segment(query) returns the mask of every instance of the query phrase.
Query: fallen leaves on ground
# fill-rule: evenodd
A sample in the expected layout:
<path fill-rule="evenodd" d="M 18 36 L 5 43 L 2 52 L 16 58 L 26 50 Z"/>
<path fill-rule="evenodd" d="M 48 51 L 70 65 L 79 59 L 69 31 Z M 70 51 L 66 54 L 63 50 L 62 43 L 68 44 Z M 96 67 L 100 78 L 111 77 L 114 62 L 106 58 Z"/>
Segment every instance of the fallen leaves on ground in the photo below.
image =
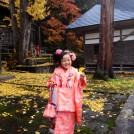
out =
<path fill-rule="evenodd" d="M 40 126 L 44 125 L 45 123 L 45 127 L 48 126 L 48 121 L 47 119 L 43 120 L 42 113 L 44 108 L 47 103 L 48 98 L 49 96 L 48 91 L 46 87 L 46 81 L 50 78 L 51 74 L 46 74 L 22 72 L 11 72 L 3 71 L 3 74 L 8 74 L 15 75 L 15 79 L 8 80 L 2 83 L 1 81 L 0 86 L 0 123 L 2 124 L 0 127 L 0 132 L 5 132 L 9 130 L 10 131 L 11 124 L 14 124 L 14 129 L 13 127 L 12 131 L 15 130 L 12 133 L 24 131 L 33 131 L 37 133 L 39 133 Z M 102 92 L 121 93 L 125 94 L 128 93 L 132 93 L 131 92 L 134 86 L 134 76 L 132 75 L 128 77 L 124 77 L 123 75 L 119 75 L 116 79 L 111 79 L 108 81 L 97 80 L 93 80 L 91 75 L 87 75 L 87 87 L 83 90 L 87 90 L 88 91 L 83 93 L 83 104 L 87 106 L 88 107 L 87 109 L 97 113 L 103 111 L 104 105 L 107 100 L 106 100 L 105 96 L 97 98 L 93 97 L 96 92 Z M 82 129 L 82 130 L 78 129 L 78 133 L 82 131 L 87 131 Z M 110 116 L 112 116 L 111 113 Z M 83 128 L 86 129 L 88 128 Z"/>

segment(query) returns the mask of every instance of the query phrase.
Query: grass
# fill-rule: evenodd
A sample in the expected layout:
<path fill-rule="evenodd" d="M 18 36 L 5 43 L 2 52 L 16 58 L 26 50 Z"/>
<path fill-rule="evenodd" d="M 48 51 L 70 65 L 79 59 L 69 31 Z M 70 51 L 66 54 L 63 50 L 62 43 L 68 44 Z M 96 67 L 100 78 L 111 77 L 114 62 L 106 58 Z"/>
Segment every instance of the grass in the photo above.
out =
<path fill-rule="evenodd" d="M 100 80 L 94 80 L 92 79 L 92 75 L 87 76 L 88 78 L 88 83 L 89 83 L 86 89 L 86 90 L 100 92 L 116 93 L 125 94 L 130 94 L 134 88 L 134 75 L 127 75 L 121 74 L 117 74 L 116 77 L 116 79 L 109 79 L 108 81 Z"/>
<path fill-rule="evenodd" d="M 47 103 L 48 96 L 48 92 L 46 88 L 46 81 L 50 78 L 51 74 L 37 74 L 22 72 L 24 73 L 14 72 L 7 72 L 3 70 L 3 74 L 11 74 L 15 75 L 16 79 L 9 80 L 3 83 L 0 83 L 0 133 L 2 134 L 6 133 L 15 134 L 22 132 L 40 133 L 38 132 L 42 129 L 43 129 L 47 128 L 48 124 L 48 119 L 43 119 L 42 114 L 44 107 Z M 91 75 L 87 75 L 87 87 L 84 89 L 90 92 L 84 92 L 84 97 L 89 96 L 94 92 L 113 93 L 130 94 L 132 90 L 134 87 L 134 75 L 122 75 L 124 74 L 117 75 L 117 79 L 109 79 L 109 81 L 95 80 L 92 79 L 92 75 L 90 74 Z M 88 130 L 90 129 L 85 126 L 81 126 L 78 130 L 78 134 L 85 134 L 83 133 L 89 134 L 87 133 L 92 134 L 92 133 L 93 132 Z M 110 130 L 115 125 L 113 120 L 108 120 L 108 126 Z M 87 104 L 88 106 L 88 101 Z"/>

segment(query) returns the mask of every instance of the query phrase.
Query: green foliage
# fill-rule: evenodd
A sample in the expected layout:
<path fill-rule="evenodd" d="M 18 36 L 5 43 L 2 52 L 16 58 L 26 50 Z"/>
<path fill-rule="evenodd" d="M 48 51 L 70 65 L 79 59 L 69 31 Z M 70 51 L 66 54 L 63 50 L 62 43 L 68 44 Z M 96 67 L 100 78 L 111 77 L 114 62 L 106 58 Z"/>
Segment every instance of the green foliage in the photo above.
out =
<path fill-rule="evenodd" d="M 113 118 L 109 118 L 107 122 L 108 126 L 108 129 L 111 130 L 112 130 L 113 127 L 115 127 L 115 120 L 117 119 Z"/>
<path fill-rule="evenodd" d="M 87 86 L 87 90 L 101 92 L 116 93 L 130 94 L 131 93 L 134 86 L 134 75 L 129 75 L 129 77 L 128 77 L 123 74 L 116 74 L 116 79 L 107 79 L 107 81 L 100 79 L 102 80 L 96 79 L 92 79 L 94 74 L 90 74 L 92 75 L 87 75 L 87 78 L 90 84 L 91 85 Z"/>

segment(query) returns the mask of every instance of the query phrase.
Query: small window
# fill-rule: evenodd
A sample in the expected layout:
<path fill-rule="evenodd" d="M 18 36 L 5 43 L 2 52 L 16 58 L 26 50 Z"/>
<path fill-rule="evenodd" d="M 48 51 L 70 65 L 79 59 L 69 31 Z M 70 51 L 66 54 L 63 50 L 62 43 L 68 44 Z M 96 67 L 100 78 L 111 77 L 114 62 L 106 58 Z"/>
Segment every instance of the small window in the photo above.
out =
<path fill-rule="evenodd" d="M 99 45 L 97 44 L 98 45 L 94 45 L 94 55 L 98 55 L 99 53 Z"/>

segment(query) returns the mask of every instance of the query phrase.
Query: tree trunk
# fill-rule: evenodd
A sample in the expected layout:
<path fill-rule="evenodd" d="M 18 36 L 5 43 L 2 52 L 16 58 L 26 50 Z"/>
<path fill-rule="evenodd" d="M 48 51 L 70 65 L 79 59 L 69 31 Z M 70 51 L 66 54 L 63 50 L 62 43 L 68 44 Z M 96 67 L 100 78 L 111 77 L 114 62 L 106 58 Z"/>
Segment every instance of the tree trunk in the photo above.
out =
<path fill-rule="evenodd" d="M 15 47 L 16 55 L 18 59 L 19 51 L 19 29 L 17 25 L 17 20 L 15 16 L 14 15 L 18 13 L 15 11 L 15 5 L 14 0 L 9 0 L 10 11 L 12 23 L 12 31 L 13 39 L 13 43 Z"/>
<path fill-rule="evenodd" d="M 29 1 L 25 0 L 21 0 L 20 3 L 20 36 L 19 51 L 19 64 L 24 64 L 25 62 L 26 56 L 27 58 L 29 44 L 30 42 L 30 37 L 31 27 L 32 19 L 26 12 L 27 6 L 29 5 Z"/>
<path fill-rule="evenodd" d="M 2 74 L 2 67 L 1 54 L 1 50 L 2 44 L 0 42 L 0 74 Z"/>
<path fill-rule="evenodd" d="M 97 76 L 97 72 L 101 72 L 102 78 L 106 79 L 109 78 L 113 78 L 114 76 L 113 70 L 112 67 L 112 58 L 113 42 L 113 38 L 114 32 L 113 28 L 114 16 L 114 0 L 101 0 L 101 12 L 100 29 L 100 37 L 99 52 L 99 56 L 98 60 L 97 69 L 95 73 L 96 76 L 93 77 L 95 77 Z"/>

